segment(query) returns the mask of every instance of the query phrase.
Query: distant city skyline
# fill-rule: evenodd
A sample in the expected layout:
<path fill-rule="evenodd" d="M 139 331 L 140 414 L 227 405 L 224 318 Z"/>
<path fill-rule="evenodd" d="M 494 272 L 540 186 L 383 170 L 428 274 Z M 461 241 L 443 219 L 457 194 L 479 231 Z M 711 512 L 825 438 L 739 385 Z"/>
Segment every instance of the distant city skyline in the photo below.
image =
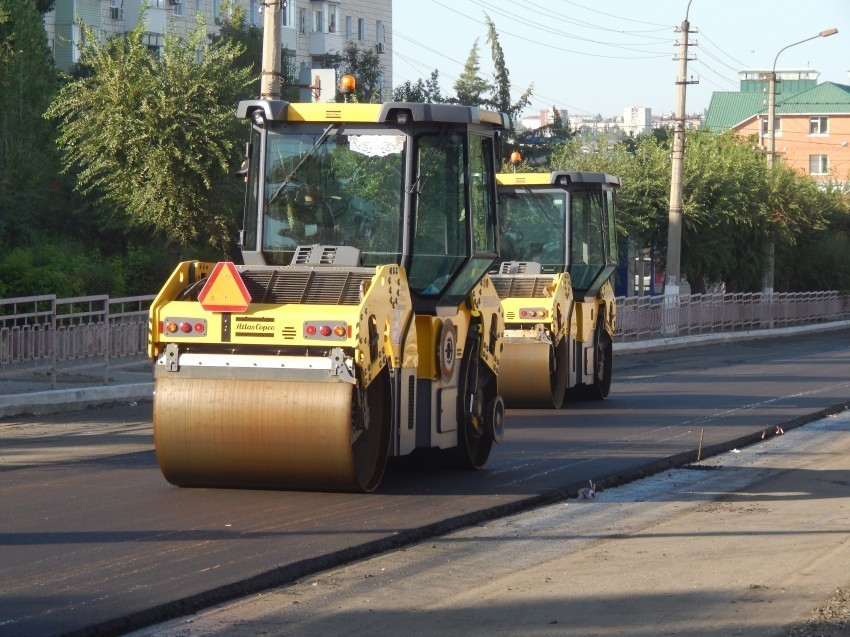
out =
<path fill-rule="evenodd" d="M 848 0 L 812 0 L 803 8 L 793 0 L 775 0 L 769 3 L 741 0 L 690 0 L 664 0 L 641 4 L 628 0 L 608 0 L 602 9 L 588 1 L 554 0 L 545 4 L 528 0 L 424 0 L 416 4 L 393 0 L 393 85 L 429 78 L 435 68 L 439 70 L 442 91 L 450 95 L 477 37 L 482 75 L 489 79 L 493 72 L 484 13 L 496 24 L 515 98 L 533 82 L 534 96 L 526 114 L 554 106 L 573 115 L 622 116 L 624 108 L 635 106 L 650 108 L 655 116 L 673 113 L 676 94 L 678 28 L 688 12 L 692 42 L 688 76 L 699 83 L 687 85 L 687 113 L 700 113 L 708 108 L 713 91 L 738 91 L 740 70 L 770 69 L 780 49 L 834 27 L 840 32 L 828 38 L 817 38 L 782 51 L 776 68 L 809 68 L 820 72 L 819 80 L 850 85 L 850 8 Z"/>

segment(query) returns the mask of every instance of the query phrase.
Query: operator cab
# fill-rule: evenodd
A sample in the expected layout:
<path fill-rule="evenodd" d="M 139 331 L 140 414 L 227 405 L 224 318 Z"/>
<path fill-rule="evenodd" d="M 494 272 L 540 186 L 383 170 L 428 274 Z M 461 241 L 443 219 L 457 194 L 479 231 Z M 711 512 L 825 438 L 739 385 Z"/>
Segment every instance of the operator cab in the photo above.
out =
<path fill-rule="evenodd" d="M 498 175 L 500 214 L 500 273 L 549 273 L 570 272 L 574 292 L 586 298 L 594 297 L 616 268 L 617 254 L 614 189 L 621 184 L 618 177 L 602 173 L 582 172 L 554 172 L 532 176 L 505 174 Z"/>
<path fill-rule="evenodd" d="M 244 263 L 251 266 L 291 266 L 295 265 L 361 267 L 395 264 L 405 267 L 414 302 L 424 307 L 445 304 L 457 305 L 483 277 L 497 259 L 496 188 L 494 149 L 499 146 L 494 132 L 506 126 L 504 115 L 470 107 L 414 103 L 356 104 L 295 104 L 278 101 L 253 100 L 241 102 L 236 115 L 251 121 L 245 215 L 241 241 Z"/>

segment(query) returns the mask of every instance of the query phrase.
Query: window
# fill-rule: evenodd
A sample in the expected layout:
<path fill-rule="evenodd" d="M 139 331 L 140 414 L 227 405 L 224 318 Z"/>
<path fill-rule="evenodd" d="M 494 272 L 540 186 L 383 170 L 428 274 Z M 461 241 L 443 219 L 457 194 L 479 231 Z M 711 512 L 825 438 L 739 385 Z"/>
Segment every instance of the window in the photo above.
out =
<path fill-rule="evenodd" d="M 353 39 L 353 20 L 352 16 L 346 16 L 345 21 L 345 40 L 349 41 Z"/>
<path fill-rule="evenodd" d="M 809 155 L 809 174 L 814 175 L 824 175 L 828 174 L 828 155 L 822 155 Z"/>
<path fill-rule="evenodd" d="M 381 44 L 385 44 L 385 36 L 383 23 L 380 21 L 376 21 L 376 43 Z"/>
<path fill-rule="evenodd" d="M 415 159 L 419 176 L 419 192 L 416 203 L 413 255 L 408 273 L 408 280 L 411 291 L 417 294 L 434 295 L 442 293 L 450 278 L 463 264 L 469 254 L 470 245 L 467 232 L 466 190 L 464 182 L 465 138 L 458 132 L 452 132 L 447 136 L 431 133 L 419 136 Z"/>
<path fill-rule="evenodd" d="M 615 204 L 614 191 L 610 189 L 605 189 L 605 218 L 603 223 L 607 242 L 607 252 L 606 257 L 609 264 L 616 264 L 618 260 L 618 248 L 614 209 L 615 211 Z"/>
<path fill-rule="evenodd" d="M 260 22 L 260 17 L 259 6 L 257 0 L 250 0 L 249 13 L 249 20 L 251 26 L 258 26 Z"/>
<path fill-rule="evenodd" d="M 338 30 L 338 7 L 335 5 L 329 5 L 328 10 L 328 33 L 336 33 Z"/>
<path fill-rule="evenodd" d="M 214 21 L 219 21 L 221 17 L 221 0 L 213 0 L 213 17 Z"/>
<path fill-rule="evenodd" d="M 195 13 L 202 13 L 203 11 L 203 0 L 195 0 Z"/>
<path fill-rule="evenodd" d="M 183 1 L 176 2 L 172 1 L 172 11 L 175 16 L 184 16 Z"/>
<path fill-rule="evenodd" d="M 324 32 L 324 20 L 323 11 L 320 9 L 315 11 L 314 10 L 313 32 Z"/>
<path fill-rule="evenodd" d="M 143 37 L 143 42 L 148 50 L 153 52 L 159 54 L 162 47 L 162 35 L 155 33 L 145 33 Z"/>
<path fill-rule="evenodd" d="M 71 58 L 73 63 L 77 63 L 80 58 L 80 51 L 84 42 L 84 33 L 78 23 L 72 24 Z"/>
<path fill-rule="evenodd" d="M 570 235 L 571 254 L 569 268 L 574 288 L 585 290 L 589 288 L 599 272 L 606 264 L 606 246 L 604 240 L 603 226 L 604 222 L 603 211 L 604 206 L 602 192 L 589 190 L 573 193 L 571 198 Z"/>
<path fill-rule="evenodd" d="M 810 118 L 809 135 L 824 135 L 828 134 L 828 118 L 824 116 L 814 116 Z"/>
<path fill-rule="evenodd" d="M 487 137 L 472 135 L 470 139 L 470 156 L 469 160 L 471 176 L 471 213 L 473 224 L 473 247 L 477 251 L 495 252 L 495 240 L 493 203 L 489 194 L 492 188 L 493 177 L 491 163 L 489 159 L 492 155 L 492 140 Z"/>
<path fill-rule="evenodd" d="M 365 40 L 365 18 L 358 18 L 358 35 L 357 39 L 361 42 Z"/>
<path fill-rule="evenodd" d="M 295 27 L 295 18 L 294 14 L 295 8 L 295 0 L 283 0 L 282 7 L 282 26 L 293 28 Z"/>
<path fill-rule="evenodd" d="M 305 9 L 299 9 L 299 31 L 302 35 L 306 33 L 306 23 L 307 17 Z"/>
<path fill-rule="evenodd" d="M 767 137 L 769 134 L 768 122 L 768 118 L 763 118 L 761 124 L 761 128 L 762 136 Z M 774 129 L 776 135 L 781 135 L 781 117 L 774 117 Z"/>

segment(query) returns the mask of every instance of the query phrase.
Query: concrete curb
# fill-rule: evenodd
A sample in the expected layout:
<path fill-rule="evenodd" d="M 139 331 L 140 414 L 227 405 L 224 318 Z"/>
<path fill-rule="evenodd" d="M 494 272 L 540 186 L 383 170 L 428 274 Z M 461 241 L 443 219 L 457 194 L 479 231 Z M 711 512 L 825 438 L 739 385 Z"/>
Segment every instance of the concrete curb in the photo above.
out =
<path fill-rule="evenodd" d="M 87 387 L 15 394 L 0 396 L 0 418 L 4 418 L 23 415 L 41 415 L 80 410 L 95 406 L 120 402 L 146 401 L 153 399 L 154 382 L 126 384 L 109 386 Z"/>

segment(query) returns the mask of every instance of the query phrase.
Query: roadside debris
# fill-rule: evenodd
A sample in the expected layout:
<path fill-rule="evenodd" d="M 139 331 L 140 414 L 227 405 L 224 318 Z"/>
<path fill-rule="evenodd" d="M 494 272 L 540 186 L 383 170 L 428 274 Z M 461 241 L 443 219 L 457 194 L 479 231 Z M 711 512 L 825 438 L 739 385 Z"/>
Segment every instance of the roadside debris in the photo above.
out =
<path fill-rule="evenodd" d="M 584 487 L 578 491 L 578 499 L 591 499 L 595 498 L 595 492 L 596 488 L 594 483 L 591 479 L 589 482 L 589 487 Z"/>

